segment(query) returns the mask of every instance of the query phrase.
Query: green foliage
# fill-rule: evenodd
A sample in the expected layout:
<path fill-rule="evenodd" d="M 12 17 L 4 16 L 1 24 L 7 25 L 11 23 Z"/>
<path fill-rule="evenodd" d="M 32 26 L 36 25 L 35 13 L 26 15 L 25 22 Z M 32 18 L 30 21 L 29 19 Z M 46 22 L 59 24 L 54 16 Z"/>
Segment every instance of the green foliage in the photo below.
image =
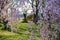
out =
<path fill-rule="evenodd" d="M 29 21 L 33 21 L 34 14 L 31 14 L 27 16 L 27 20 Z"/>
<path fill-rule="evenodd" d="M 0 31 L 2 29 L 3 25 L 4 24 L 0 23 Z"/>
<path fill-rule="evenodd" d="M 59 31 L 57 40 L 60 40 L 60 33 Z"/>

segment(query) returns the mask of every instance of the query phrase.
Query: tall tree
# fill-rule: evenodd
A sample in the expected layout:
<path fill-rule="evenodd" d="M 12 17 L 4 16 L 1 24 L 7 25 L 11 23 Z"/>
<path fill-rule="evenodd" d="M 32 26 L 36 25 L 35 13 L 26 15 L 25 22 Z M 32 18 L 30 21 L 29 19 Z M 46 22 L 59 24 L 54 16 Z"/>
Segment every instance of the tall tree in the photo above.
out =
<path fill-rule="evenodd" d="M 8 11 L 7 10 L 12 3 L 12 2 L 9 1 L 11 0 L 0 0 L 0 13 L 1 19 L 0 19 L 4 24 L 4 29 L 7 29 L 8 25 L 7 27 L 8 23 Z"/>
<path fill-rule="evenodd" d="M 38 9 L 39 4 L 39 0 L 30 0 L 31 2 L 29 3 L 31 3 L 34 15 L 34 20 L 33 21 L 34 23 L 38 22 L 38 18 L 39 8 Z"/>
<path fill-rule="evenodd" d="M 26 2 L 25 1 L 25 5 L 23 5 L 22 10 L 23 8 L 22 12 L 23 10 L 24 20 L 23 22 L 27 22 L 27 17 L 26 19 L 27 15 L 27 11 L 30 10 L 31 10 L 31 8 L 28 4 L 30 3 Z"/>
<path fill-rule="evenodd" d="M 4 29 L 8 28 L 7 27 L 8 20 L 7 19 L 7 15 L 8 17 L 7 13 L 7 9 L 9 5 L 8 0 L 0 0 L 0 10 L 1 8 L 0 12 L 2 19 L 1 20 L 3 21 L 4 25 Z"/>
<path fill-rule="evenodd" d="M 58 36 L 60 32 L 59 28 L 60 24 L 59 26 L 60 20 L 59 22 L 60 18 L 59 20 L 60 16 L 59 17 L 60 14 L 59 9 L 60 11 L 59 7 L 60 9 L 60 2 L 59 4 L 60 0 L 46 0 L 45 4 L 46 3 L 45 5 L 44 12 L 43 16 L 44 14 L 44 20 L 45 24 L 44 22 L 45 26 L 44 24 L 41 30 L 40 31 L 40 35 L 41 33 L 42 40 L 59 40 L 58 37 Z"/>

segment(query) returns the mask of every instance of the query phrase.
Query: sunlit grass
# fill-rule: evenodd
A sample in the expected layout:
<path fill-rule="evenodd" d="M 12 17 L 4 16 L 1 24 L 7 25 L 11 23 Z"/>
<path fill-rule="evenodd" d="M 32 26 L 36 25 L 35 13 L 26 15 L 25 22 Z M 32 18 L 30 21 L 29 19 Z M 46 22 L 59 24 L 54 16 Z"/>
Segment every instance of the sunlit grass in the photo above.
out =
<path fill-rule="evenodd" d="M 2 30 L 0 29 L 0 36 L 0 40 L 28 40 L 29 36 L 31 36 L 31 31 L 34 30 L 36 31 L 36 26 L 38 25 L 35 24 L 31 27 L 33 28 L 28 28 L 27 24 L 28 26 L 28 23 L 25 23 L 17 22 L 13 25 L 16 25 L 14 26 L 17 31 L 18 32 L 14 33 L 7 31 L 9 29 L 5 30 Z M 39 34 L 40 33 L 36 32 L 35 31 L 36 37 L 31 40 L 39 40 Z M 3 27 L 0 27 L 1 28 Z"/>
<path fill-rule="evenodd" d="M 18 34 L 6 31 L 4 31 L 0 30 L 0 40 L 19 40 L 20 39 L 20 35 Z"/>

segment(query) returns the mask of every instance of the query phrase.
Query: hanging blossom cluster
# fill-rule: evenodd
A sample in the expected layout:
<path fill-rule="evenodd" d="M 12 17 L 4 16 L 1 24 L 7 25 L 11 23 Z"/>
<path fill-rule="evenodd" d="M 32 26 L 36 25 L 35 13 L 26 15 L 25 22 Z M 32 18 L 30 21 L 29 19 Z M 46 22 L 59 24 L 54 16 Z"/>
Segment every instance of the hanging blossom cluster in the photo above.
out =
<path fill-rule="evenodd" d="M 58 24 L 59 26 L 60 23 L 59 19 L 60 21 L 59 17 L 60 19 L 60 0 L 48 0 L 50 1 L 47 0 L 45 10 L 44 9 L 45 15 L 46 13 L 45 19 L 47 22 L 48 24 L 50 21 L 50 24 L 53 23 L 56 25 Z M 54 26 L 57 27 L 58 27 L 58 26 Z M 58 28 L 57 30 L 59 30 Z"/>
<path fill-rule="evenodd" d="M 46 2 L 44 10 L 44 15 L 43 13 L 44 17 L 44 21 L 45 25 L 44 24 L 41 30 L 40 29 L 40 34 L 42 38 L 42 40 L 57 40 L 58 38 L 58 34 L 60 31 L 60 0 L 46 0 Z"/>

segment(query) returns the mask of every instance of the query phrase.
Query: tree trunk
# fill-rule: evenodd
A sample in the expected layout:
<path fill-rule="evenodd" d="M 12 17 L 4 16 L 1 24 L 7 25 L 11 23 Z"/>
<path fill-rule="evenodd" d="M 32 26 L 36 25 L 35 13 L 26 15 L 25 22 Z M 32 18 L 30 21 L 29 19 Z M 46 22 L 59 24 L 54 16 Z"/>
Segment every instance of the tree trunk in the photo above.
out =
<path fill-rule="evenodd" d="M 8 27 L 8 20 L 4 21 L 4 29 L 7 29 Z"/>
<path fill-rule="evenodd" d="M 24 15 L 24 20 L 22 21 L 27 23 L 26 14 L 22 14 Z"/>
<path fill-rule="evenodd" d="M 34 21 L 33 19 L 34 23 L 37 23 L 38 21 L 38 14 L 39 8 L 38 10 L 39 1 L 40 0 L 36 1 L 35 0 L 36 4 L 36 7 L 35 5 L 36 9 L 36 13 L 34 15 Z M 32 2 L 32 4 L 33 4 L 33 3 Z M 32 7 L 33 7 L 33 6 L 32 5 Z"/>

